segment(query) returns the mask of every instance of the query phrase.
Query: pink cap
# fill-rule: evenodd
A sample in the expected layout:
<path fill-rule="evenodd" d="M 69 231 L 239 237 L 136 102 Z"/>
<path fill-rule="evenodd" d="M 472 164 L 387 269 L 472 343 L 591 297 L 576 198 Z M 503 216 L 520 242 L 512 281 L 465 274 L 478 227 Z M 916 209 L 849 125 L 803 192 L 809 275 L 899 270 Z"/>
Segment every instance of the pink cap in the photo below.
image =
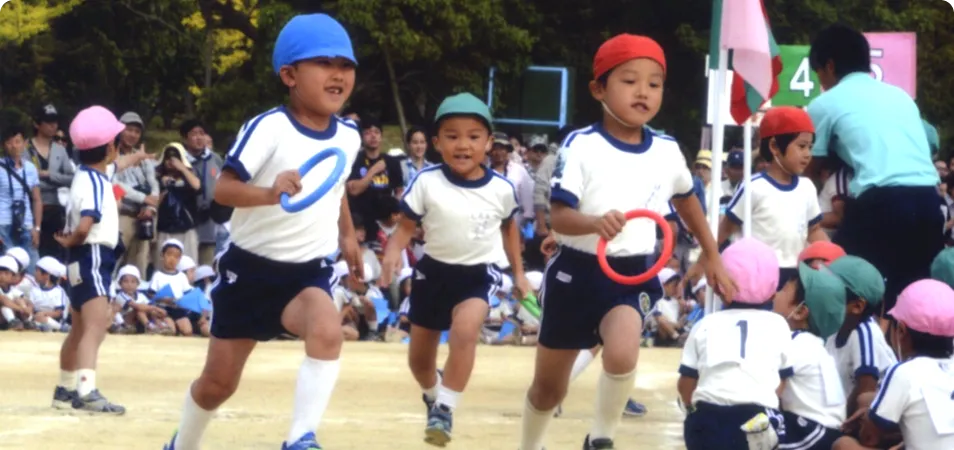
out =
<path fill-rule="evenodd" d="M 723 265 L 738 287 L 738 291 L 733 300 L 735 302 L 750 304 L 760 304 L 772 299 L 777 289 L 779 280 L 779 267 L 777 258 L 773 250 L 767 245 L 753 238 L 743 238 L 730 245 L 722 254 Z"/>
<path fill-rule="evenodd" d="M 891 316 L 911 329 L 924 333 L 937 336 L 954 337 L 954 290 L 945 283 L 931 279 L 924 279 L 912 283 L 901 292 L 894 307 L 888 312 Z"/>
<path fill-rule="evenodd" d="M 110 143 L 127 127 L 118 120 L 114 114 L 102 106 L 94 105 L 79 112 L 72 122 L 69 128 L 69 136 L 77 150 L 90 150 Z"/>

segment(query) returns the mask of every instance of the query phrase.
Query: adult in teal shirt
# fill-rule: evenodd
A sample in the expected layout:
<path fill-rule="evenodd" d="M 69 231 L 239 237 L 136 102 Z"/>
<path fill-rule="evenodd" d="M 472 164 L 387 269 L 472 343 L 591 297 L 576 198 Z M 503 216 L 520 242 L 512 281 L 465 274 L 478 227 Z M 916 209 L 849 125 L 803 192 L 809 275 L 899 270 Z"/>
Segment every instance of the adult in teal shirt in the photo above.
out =
<path fill-rule="evenodd" d="M 930 277 L 930 264 L 943 247 L 943 218 L 940 207 L 943 202 L 936 188 L 940 181 L 932 161 L 928 140 L 918 107 L 910 96 L 901 89 L 871 78 L 870 44 L 861 32 L 841 25 L 834 25 L 820 32 L 812 44 L 809 56 L 810 63 L 825 91 L 808 106 L 816 130 L 813 154 L 816 158 L 838 157 L 853 169 L 854 177 L 849 187 L 853 200 L 847 204 L 843 221 L 833 240 L 848 253 L 861 257 L 875 265 L 887 280 L 883 311 L 890 310 L 902 289 L 914 281 Z"/>

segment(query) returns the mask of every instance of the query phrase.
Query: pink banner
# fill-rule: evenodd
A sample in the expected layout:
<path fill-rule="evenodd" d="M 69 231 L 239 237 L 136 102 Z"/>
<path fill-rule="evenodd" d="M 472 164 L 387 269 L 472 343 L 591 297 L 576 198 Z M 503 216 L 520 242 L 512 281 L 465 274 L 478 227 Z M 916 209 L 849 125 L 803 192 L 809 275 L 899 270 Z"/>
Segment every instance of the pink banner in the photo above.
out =
<path fill-rule="evenodd" d="M 864 33 L 869 42 L 871 51 L 872 75 L 877 79 L 901 88 L 914 98 L 916 97 L 917 53 L 916 32 L 887 32 L 885 33 Z"/>

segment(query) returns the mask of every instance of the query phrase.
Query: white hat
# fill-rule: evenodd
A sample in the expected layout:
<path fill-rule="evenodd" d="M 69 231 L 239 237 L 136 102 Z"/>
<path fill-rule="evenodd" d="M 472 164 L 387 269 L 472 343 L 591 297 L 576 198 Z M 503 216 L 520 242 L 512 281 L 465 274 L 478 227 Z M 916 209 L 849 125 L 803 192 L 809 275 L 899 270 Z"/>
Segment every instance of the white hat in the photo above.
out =
<path fill-rule="evenodd" d="M 678 272 L 671 268 L 665 267 L 657 275 L 659 280 L 661 284 L 666 284 L 674 278 L 680 276 Z"/>
<path fill-rule="evenodd" d="M 705 288 L 707 285 L 707 281 L 705 277 L 703 277 L 699 279 L 699 281 L 693 286 L 692 291 L 692 293 L 695 294 L 700 290 Z"/>
<path fill-rule="evenodd" d="M 333 265 L 334 276 L 338 277 L 343 277 L 348 275 L 350 271 L 348 265 L 347 261 L 342 260 L 337 262 Z"/>
<path fill-rule="evenodd" d="M 56 278 L 63 278 L 65 275 L 65 266 L 56 259 L 49 256 L 44 256 L 38 260 L 36 266 Z"/>
<path fill-rule="evenodd" d="M 137 267 L 130 264 L 128 264 L 119 269 L 117 281 L 121 280 L 125 276 L 133 276 L 136 280 L 141 282 L 141 274 Z"/>
<path fill-rule="evenodd" d="M 179 262 L 177 266 L 177 270 L 184 272 L 188 270 L 196 268 L 196 262 L 192 258 L 187 255 L 182 255 Z"/>
<path fill-rule="evenodd" d="M 25 269 L 29 265 L 30 261 L 30 257 L 27 251 L 20 247 L 14 247 L 7 250 L 6 255 L 13 257 L 19 266 L 19 270 L 14 270 L 15 273 L 18 273 Z"/>
<path fill-rule="evenodd" d="M 184 246 L 182 242 L 177 239 L 171 238 L 164 241 L 160 247 L 160 251 L 161 251 L 170 246 L 174 246 L 184 252 Z"/>
<path fill-rule="evenodd" d="M 501 285 L 501 292 L 508 294 L 513 290 L 513 281 L 510 276 L 506 274 L 502 274 Z"/>
<path fill-rule="evenodd" d="M 207 265 L 201 265 L 196 268 L 195 273 L 195 279 L 199 280 L 207 278 L 213 278 L 217 275 L 214 270 L 211 266 Z"/>
<path fill-rule="evenodd" d="M 9 255 L 5 255 L 0 258 L 0 269 L 5 269 L 18 274 L 19 269 L 19 265 L 16 259 Z"/>
<path fill-rule="evenodd" d="M 412 268 L 408 267 L 405 267 L 401 269 L 401 270 L 398 277 L 398 282 L 401 283 L 412 276 L 414 272 Z"/>
<path fill-rule="evenodd" d="M 530 285 L 531 289 L 535 291 L 539 291 L 542 285 L 544 277 L 543 273 L 539 271 L 533 271 L 525 273 L 525 275 Z"/>

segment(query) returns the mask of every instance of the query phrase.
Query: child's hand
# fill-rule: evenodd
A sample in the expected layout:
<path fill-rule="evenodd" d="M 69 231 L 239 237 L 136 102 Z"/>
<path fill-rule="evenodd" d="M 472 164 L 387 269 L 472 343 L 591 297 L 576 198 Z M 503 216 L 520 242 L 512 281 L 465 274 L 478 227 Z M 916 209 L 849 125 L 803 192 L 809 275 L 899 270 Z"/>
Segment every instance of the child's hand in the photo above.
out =
<path fill-rule="evenodd" d="M 616 210 L 612 210 L 600 217 L 594 217 L 592 225 L 593 233 L 597 234 L 604 239 L 609 241 L 616 237 L 621 232 L 627 221 L 624 214 Z"/>
<path fill-rule="evenodd" d="M 361 248 L 356 239 L 352 237 L 339 239 L 339 246 L 344 260 L 347 261 L 350 275 L 354 277 L 358 280 L 364 280 L 366 276 L 370 276 L 371 274 L 363 274 L 364 264 Z"/>
<path fill-rule="evenodd" d="M 400 252 L 386 252 L 381 264 L 381 274 L 379 286 L 384 287 L 390 286 L 395 274 L 397 274 L 402 264 Z"/>
<path fill-rule="evenodd" d="M 724 303 L 728 304 L 731 303 L 739 289 L 725 269 L 722 263 L 720 255 L 711 255 L 705 263 L 704 267 L 706 274 L 707 284 L 713 288 L 714 292 L 722 298 Z"/>
<path fill-rule="evenodd" d="M 293 197 L 301 191 L 301 177 L 297 169 L 295 170 L 289 170 L 279 173 L 275 180 L 271 189 L 271 193 L 273 204 L 277 204 L 280 202 L 281 194 L 286 193 Z"/>
<path fill-rule="evenodd" d="M 521 300 L 527 297 L 528 294 L 532 293 L 532 289 L 528 280 L 525 275 L 521 274 L 522 275 L 514 277 L 514 289 L 517 299 Z"/>
<path fill-rule="evenodd" d="M 558 247 L 557 243 L 553 234 L 548 234 L 541 243 L 540 251 L 545 258 L 548 259 L 553 256 L 556 252 Z"/>
<path fill-rule="evenodd" d="M 72 247 L 72 240 L 69 233 L 58 232 L 54 234 L 54 238 L 59 244 L 65 248 Z"/>

